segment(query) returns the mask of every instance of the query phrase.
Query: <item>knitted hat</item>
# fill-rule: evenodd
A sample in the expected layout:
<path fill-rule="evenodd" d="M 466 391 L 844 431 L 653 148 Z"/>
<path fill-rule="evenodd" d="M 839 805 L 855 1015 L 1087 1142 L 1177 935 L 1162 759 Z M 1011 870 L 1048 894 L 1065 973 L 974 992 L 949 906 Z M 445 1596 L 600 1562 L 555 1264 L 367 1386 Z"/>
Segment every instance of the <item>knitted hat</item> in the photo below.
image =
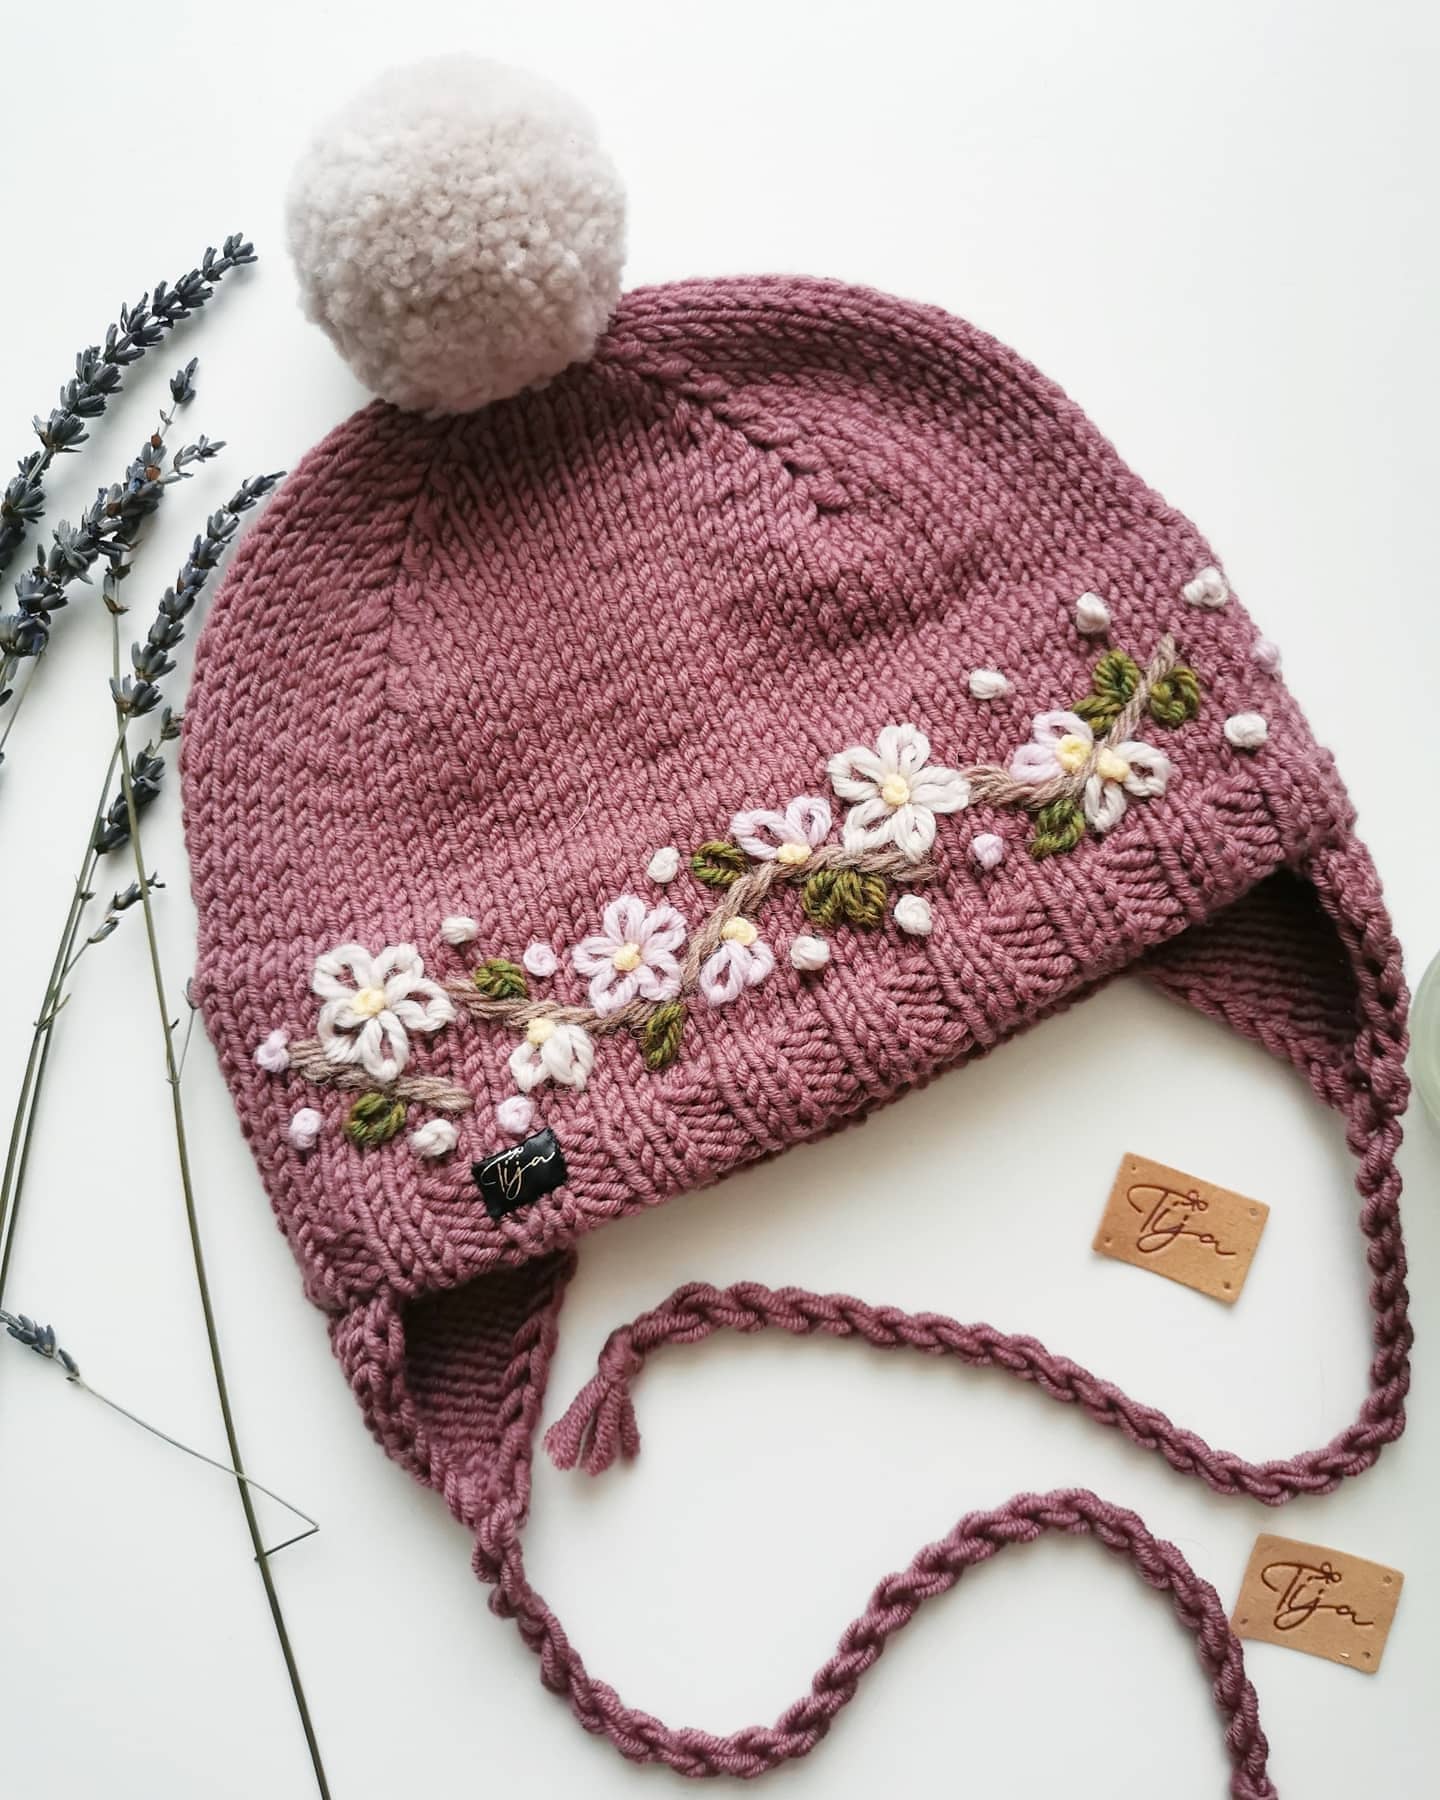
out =
<path fill-rule="evenodd" d="M 521 1553 L 532 1451 L 563 1290 L 588 1231 L 848 1123 L 1132 968 L 1287 1059 L 1344 1118 L 1355 1154 L 1377 1323 L 1371 1392 L 1356 1420 L 1322 1448 L 1259 1464 L 1217 1449 L 1028 1338 L 795 1290 L 690 1286 L 609 1339 L 597 1375 L 549 1436 L 557 1461 L 597 1471 L 639 1445 L 629 1388 L 650 1351 L 726 1329 L 850 1335 L 1010 1369 L 1222 1492 L 1278 1503 L 1364 1470 L 1402 1430 L 1409 1336 L 1397 1200 L 1406 992 L 1380 890 L 1343 789 L 1206 542 L 1128 469 L 1073 403 L 1009 349 L 941 311 L 830 282 L 768 278 L 686 282 L 629 293 L 585 362 L 476 412 L 427 417 L 372 403 L 308 455 L 243 545 L 203 635 L 185 733 L 186 814 L 200 927 L 198 997 L 267 1188 L 372 1430 L 475 1534 L 474 1567 L 588 1729 L 688 1775 L 756 1774 L 813 1747 L 891 1633 L 970 1564 L 1049 1529 L 1094 1533 L 1171 1594 L 1211 1673 L 1241 1796 L 1272 1795 L 1253 1693 L 1215 1593 L 1131 1514 L 1080 1491 L 1025 1497 L 968 1518 L 880 1588 L 807 1694 L 772 1726 L 722 1737 L 665 1727 L 592 1678 L 526 1575 Z"/>

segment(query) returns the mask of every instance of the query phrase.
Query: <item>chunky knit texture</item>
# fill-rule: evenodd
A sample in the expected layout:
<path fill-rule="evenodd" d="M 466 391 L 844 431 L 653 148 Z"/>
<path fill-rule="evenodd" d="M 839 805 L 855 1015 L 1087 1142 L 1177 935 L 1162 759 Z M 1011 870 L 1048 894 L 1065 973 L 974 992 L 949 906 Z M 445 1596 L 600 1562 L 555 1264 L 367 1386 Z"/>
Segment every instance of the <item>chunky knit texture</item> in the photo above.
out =
<path fill-rule="evenodd" d="M 661 1726 L 593 1679 L 525 1575 L 520 1546 L 545 1377 L 574 1245 L 589 1230 L 843 1123 L 991 1046 L 1130 966 L 1283 1056 L 1347 1121 L 1377 1321 L 1371 1392 L 1358 1419 L 1323 1447 L 1259 1464 L 1218 1449 L 1029 1338 L 792 1290 L 687 1288 L 610 1339 L 596 1377 L 549 1436 L 557 1460 L 596 1472 L 639 1446 L 629 1386 L 649 1352 L 726 1329 L 824 1332 L 1010 1370 L 1222 1492 L 1279 1503 L 1365 1469 L 1403 1429 L 1409 1342 L 1395 1159 L 1405 1098 L 1405 995 L 1398 951 L 1344 792 L 1203 540 L 1130 473 L 1072 403 L 1003 346 L 939 312 L 833 284 L 770 279 L 682 284 L 628 295 L 591 362 L 520 398 L 442 422 L 370 406 L 313 451 L 243 547 L 202 639 L 185 745 L 187 823 L 200 921 L 199 998 L 272 1199 L 373 1431 L 476 1535 L 475 1568 L 587 1728 L 686 1775 L 756 1775 L 813 1747 L 893 1632 L 973 1563 L 1049 1529 L 1094 1535 L 1170 1594 L 1214 1682 L 1240 1797 L 1271 1795 L 1253 1692 L 1213 1591 L 1133 1516 L 1082 1491 L 1023 1497 L 969 1518 L 878 1589 L 806 1696 L 772 1726 L 723 1737 Z M 945 802 L 911 902 L 894 913 L 896 850 L 852 867 L 809 807 L 770 825 L 794 859 L 752 863 L 725 837 L 736 815 L 830 793 L 826 762 L 905 720 L 927 733 Z M 414 1145 L 380 1106 L 341 1131 L 365 1076 L 313 1039 L 315 960 L 347 944 L 418 946 L 437 988 L 397 1096 L 419 1127 Z M 691 934 L 682 1012 L 628 1008 L 597 1023 L 569 956 L 622 894 L 679 911 Z M 563 1146 L 566 1183 L 494 1220 L 468 1172 L 534 1120 Z M 1045 811 L 1018 812 L 1008 768 L 1051 768 Z M 1122 728 L 1137 778 L 1102 772 Z M 626 975 L 660 948 L 620 944 Z"/>

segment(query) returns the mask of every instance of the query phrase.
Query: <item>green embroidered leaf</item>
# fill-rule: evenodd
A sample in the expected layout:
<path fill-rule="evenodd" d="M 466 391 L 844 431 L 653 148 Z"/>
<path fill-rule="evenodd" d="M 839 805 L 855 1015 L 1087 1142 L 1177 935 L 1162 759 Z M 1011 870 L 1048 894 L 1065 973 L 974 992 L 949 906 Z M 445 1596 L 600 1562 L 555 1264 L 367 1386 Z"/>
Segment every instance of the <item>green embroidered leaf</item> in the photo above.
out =
<path fill-rule="evenodd" d="M 1200 709 L 1201 693 L 1198 679 L 1193 670 L 1186 665 L 1178 664 L 1151 686 L 1147 703 L 1149 714 L 1162 726 L 1175 728 L 1196 717 Z"/>
<path fill-rule="evenodd" d="M 353 1105 L 343 1128 L 345 1136 L 359 1148 L 363 1149 L 384 1143 L 396 1135 L 404 1125 L 406 1114 L 406 1103 L 379 1092 L 371 1092 L 361 1096 Z"/>
<path fill-rule="evenodd" d="M 1085 821 L 1081 803 L 1077 799 L 1063 798 L 1046 805 L 1037 813 L 1030 848 L 1031 855 L 1038 860 L 1056 853 L 1072 851 L 1085 835 Z"/>
<path fill-rule="evenodd" d="M 506 1000 L 525 998 L 529 992 L 524 970 L 518 965 L 501 957 L 485 960 L 474 972 L 472 979 L 477 990 L 488 999 Z"/>
<path fill-rule="evenodd" d="M 809 919 L 826 929 L 846 922 L 862 928 L 873 928 L 883 921 L 888 893 L 888 883 L 885 877 L 852 869 L 823 869 L 806 878 L 802 888 L 802 908 Z"/>
<path fill-rule="evenodd" d="M 687 1010 L 684 1002 L 676 1000 L 659 1005 L 645 1019 L 639 1030 L 639 1034 L 643 1060 L 649 1070 L 658 1070 L 668 1066 L 679 1054 Z"/>
<path fill-rule="evenodd" d="M 743 851 L 730 842 L 717 840 L 703 843 L 691 854 L 690 867 L 694 877 L 707 884 L 718 887 L 727 887 L 733 884 L 746 869 L 747 859 Z"/>
<path fill-rule="evenodd" d="M 1140 681 L 1140 671 L 1133 658 L 1123 651 L 1111 650 L 1102 655 L 1095 664 L 1092 677 L 1092 692 L 1076 703 L 1074 711 L 1098 733 L 1108 729 L 1124 706 L 1135 693 Z"/>

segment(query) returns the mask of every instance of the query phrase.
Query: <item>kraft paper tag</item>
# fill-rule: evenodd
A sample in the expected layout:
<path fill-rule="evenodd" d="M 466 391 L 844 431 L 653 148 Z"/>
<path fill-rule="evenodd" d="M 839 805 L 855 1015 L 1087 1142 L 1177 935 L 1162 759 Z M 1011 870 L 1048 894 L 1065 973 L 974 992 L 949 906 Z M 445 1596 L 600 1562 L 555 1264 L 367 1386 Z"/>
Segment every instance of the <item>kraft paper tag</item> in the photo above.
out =
<path fill-rule="evenodd" d="M 1400 1571 L 1334 1550 L 1263 1533 L 1256 1539 L 1231 1621 L 1238 1636 L 1313 1654 L 1373 1674 L 1378 1670 L 1404 1579 Z"/>
<path fill-rule="evenodd" d="M 1241 1292 L 1268 1215 L 1268 1206 L 1173 1168 L 1128 1152 L 1123 1158 L 1092 1247 L 1101 1254 L 1166 1277 L 1231 1305 Z"/>

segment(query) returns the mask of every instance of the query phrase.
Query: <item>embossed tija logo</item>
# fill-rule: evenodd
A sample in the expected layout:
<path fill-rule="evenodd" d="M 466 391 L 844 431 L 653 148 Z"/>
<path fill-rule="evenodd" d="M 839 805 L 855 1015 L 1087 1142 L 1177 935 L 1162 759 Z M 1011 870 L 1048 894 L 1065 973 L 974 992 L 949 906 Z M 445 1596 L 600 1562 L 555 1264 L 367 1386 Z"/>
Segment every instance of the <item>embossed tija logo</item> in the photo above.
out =
<path fill-rule="evenodd" d="M 1293 1648 L 1373 1674 L 1378 1669 L 1404 1580 L 1398 1570 L 1326 1548 L 1263 1533 L 1255 1541 L 1231 1622 L 1238 1636 Z"/>
<path fill-rule="evenodd" d="M 1268 1214 L 1268 1206 L 1181 1171 L 1128 1152 L 1120 1165 L 1093 1247 L 1104 1255 L 1162 1275 L 1231 1305 L 1239 1297 Z"/>
<path fill-rule="evenodd" d="M 472 1174 L 490 1217 L 498 1220 L 553 1191 L 567 1180 L 566 1165 L 555 1133 L 547 1127 L 517 1145 L 472 1164 Z"/>

